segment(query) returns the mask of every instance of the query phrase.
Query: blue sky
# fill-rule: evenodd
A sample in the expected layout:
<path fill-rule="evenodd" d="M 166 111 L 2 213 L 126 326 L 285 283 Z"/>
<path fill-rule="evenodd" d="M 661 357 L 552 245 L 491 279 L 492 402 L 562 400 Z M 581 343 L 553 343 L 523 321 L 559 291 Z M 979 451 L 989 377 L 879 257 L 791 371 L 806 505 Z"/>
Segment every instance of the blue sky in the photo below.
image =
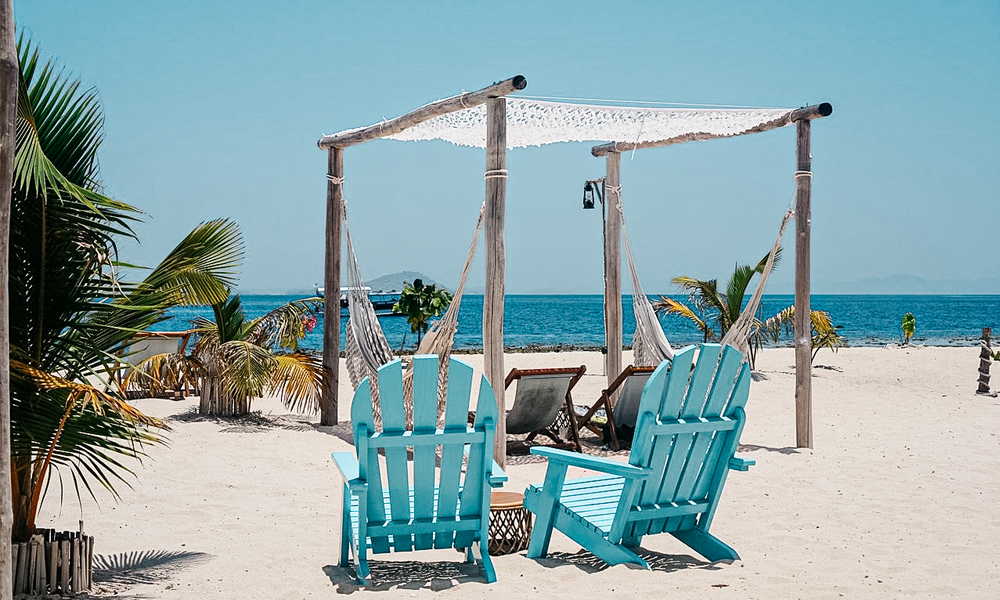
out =
<path fill-rule="evenodd" d="M 106 115 L 100 169 L 106 193 L 143 209 L 149 217 L 137 229 L 142 244 L 122 244 L 123 259 L 153 266 L 198 222 L 229 216 L 243 228 L 247 251 L 240 284 L 241 292 L 276 293 L 305 290 L 322 279 L 326 156 L 314 143 L 322 135 L 391 118 L 434 100 L 522 73 L 529 80 L 525 95 L 777 107 L 832 102 L 834 115 L 813 123 L 813 292 L 842 291 L 840 283 L 910 274 L 934 281 L 954 281 L 954 290 L 1000 294 L 1000 267 L 994 242 L 1000 218 L 1000 4 L 996 0 L 943 2 L 541 2 L 154 2 L 14 0 L 16 24 L 41 50 L 99 93 Z M 754 262 L 768 250 L 793 192 L 795 128 L 762 134 L 648 150 L 622 156 L 623 201 L 640 275 L 647 293 L 673 292 L 669 280 L 678 275 L 727 278 L 734 264 Z M 483 194 L 484 151 L 438 143 L 377 140 L 345 151 L 345 188 L 353 237 L 366 278 L 409 269 L 453 285 L 458 279 Z M 604 161 L 590 156 L 590 144 L 560 144 L 508 152 L 507 293 L 599 293 L 602 287 L 600 212 L 581 210 L 582 182 L 604 175 Z M 770 292 L 791 292 L 794 267 L 793 238 L 785 234 L 786 258 L 773 275 Z M 480 256 L 469 285 L 483 286 Z M 877 291 L 863 282 L 850 291 Z"/>

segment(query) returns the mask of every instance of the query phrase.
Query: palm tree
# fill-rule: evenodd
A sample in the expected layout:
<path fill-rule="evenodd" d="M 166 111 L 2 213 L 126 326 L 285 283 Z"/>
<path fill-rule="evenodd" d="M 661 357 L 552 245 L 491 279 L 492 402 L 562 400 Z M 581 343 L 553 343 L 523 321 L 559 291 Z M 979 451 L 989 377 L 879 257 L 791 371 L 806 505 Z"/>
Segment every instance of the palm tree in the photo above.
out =
<path fill-rule="evenodd" d="M 429 329 L 430 319 L 441 316 L 445 311 L 452 299 L 452 294 L 443 288 L 437 289 L 436 284 L 425 285 L 419 277 L 411 284 L 404 282 L 404 288 L 399 299 L 392 309 L 394 314 L 405 314 L 411 327 L 411 332 L 419 334 L 417 344 L 419 346 L 422 336 Z"/>
<path fill-rule="evenodd" d="M 26 541 L 34 531 L 37 510 L 51 473 L 69 476 L 78 495 L 99 485 L 115 495 L 114 484 L 130 472 L 123 459 L 142 455 L 144 445 L 162 440 L 154 429 L 162 424 L 125 403 L 108 376 L 116 357 L 124 352 L 135 334 L 162 319 L 170 304 L 219 302 L 233 281 L 241 247 L 233 242 L 234 225 L 217 221 L 199 227 L 140 283 L 129 283 L 118 276 L 116 236 L 135 237 L 129 225 L 139 217 L 139 210 L 100 193 L 96 155 L 102 138 L 102 115 L 95 91 L 79 92 L 79 82 L 67 79 L 51 62 L 40 64 L 37 51 L 19 40 L 20 63 L 14 179 L 12 188 L 9 272 L 11 403 L 11 470 L 14 541 Z"/>
<path fill-rule="evenodd" d="M 260 317 L 248 320 L 243 309 L 240 296 L 236 295 L 212 306 L 215 320 L 200 318 L 194 320 L 195 332 L 198 337 L 191 355 L 163 354 L 152 356 L 136 366 L 125 380 L 126 387 L 136 380 L 142 381 L 155 393 L 173 386 L 177 380 L 201 378 L 200 415 L 241 416 L 249 413 L 251 400 L 267 393 L 279 394 L 288 408 L 301 411 L 317 411 L 324 384 L 322 357 L 298 351 L 298 343 L 315 325 L 315 313 L 321 309 L 321 299 L 314 298 L 289 302 Z"/>
<path fill-rule="evenodd" d="M 728 283 L 724 294 L 719 292 L 717 280 L 701 280 L 684 276 L 673 278 L 672 283 L 679 285 L 688 293 L 693 308 L 663 295 L 652 303 L 654 310 L 662 314 L 675 314 L 680 315 L 692 321 L 702 333 L 705 342 L 722 338 L 739 317 L 748 286 L 754 275 L 764 271 L 770 252 L 753 267 L 746 265 L 737 265 Z M 773 262 L 776 267 L 781 256 L 780 246 Z"/>
<path fill-rule="evenodd" d="M 810 311 L 812 362 L 822 348 L 828 348 L 835 352 L 838 348 L 847 346 L 847 340 L 838 333 L 842 326 L 833 324 L 829 312 L 818 310 Z M 761 323 L 755 329 L 751 339 L 751 345 L 752 351 L 760 350 L 764 342 L 778 343 L 781 339 L 782 332 L 794 334 L 794 321 L 795 309 L 794 305 L 788 307 Z"/>
<path fill-rule="evenodd" d="M 763 273 L 769 255 L 765 255 L 756 266 L 737 265 L 727 285 L 725 294 L 719 293 L 717 280 L 701 280 L 684 276 L 675 278 L 671 281 L 681 286 L 688 294 L 693 307 L 664 296 L 653 302 L 654 309 L 661 314 L 677 314 L 691 320 L 703 334 L 703 341 L 721 340 L 739 317 L 748 286 L 755 274 Z M 749 364 L 754 368 L 756 356 L 765 342 L 779 342 L 782 332 L 791 330 L 794 319 L 794 307 L 790 307 L 763 321 L 756 317 L 749 336 Z M 827 312 L 813 310 L 810 314 L 813 332 L 812 345 L 814 359 L 819 349 L 827 347 L 835 351 L 839 347 L 846 345 L 846 340 L 838 334 L 839 326 L 834 326 Z M 781 250 L 779 246 L 774 265 L 780 260 Z"/>

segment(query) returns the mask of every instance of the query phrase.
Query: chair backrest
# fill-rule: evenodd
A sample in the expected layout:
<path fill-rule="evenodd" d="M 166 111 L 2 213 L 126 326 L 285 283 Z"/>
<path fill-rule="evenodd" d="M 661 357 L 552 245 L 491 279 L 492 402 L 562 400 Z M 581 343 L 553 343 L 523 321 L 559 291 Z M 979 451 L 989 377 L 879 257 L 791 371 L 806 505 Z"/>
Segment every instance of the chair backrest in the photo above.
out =
<path fill-rule="evenodd" d="M 615 425 L 619 427 L 623 425 L 634 427 L 636 423 L 639 407 L 644 387 L 654 369 L 649 367 L 630 367 L 629 374 L 623 384 L 618 399 L 613 407 Z"/>
<path fill-rule="evenodd" d="M 729 345 L 705 344 L 699 350 L 697 363 L 692 367 L 697 348 L 690 346 L 678 352 L 671 363 L 665 361 L 658 366 L 646 383 L 640 403 L 638 421 L 629 460 L 630 464 L 651 468 L 654 474 L 640 486 L 632 506 L 668 506 L 674 503 L 691 506 L 691 514 L 707 513 L 710 521 L 731 459 L 735 454 L 745 418 L 744 407 L 749 394 L 750 368 L 739 351 Z M 654 519 L 633 524 L 641 529 L 631 533 L 637 535 L 677 529 L 681 523 L 676 519 Z M 633 512 L 632 521 L 642 520 Z"/>
<path fill-rule="evenodd" d="M 490 499 L 488 480 L 493 466 L 493 443 L 497 420 L 497 410 L 492 388 L 484 376 L 481 380 L 474 426 L 467 425 L 474 368 L 459 359 L 450 358 L 443 429 L 438 429 L 438 355 L 415 355 L 413 361 L 413 426 L 408 431 L 405 422 L 402 363 L 397 359 L 378 368 L 379 399 L 381 403 L 382 431 L 375 431 L 370 382 L 367 377 L 358 385 L 352 405 L 351 416 L 359 466 L 359 477 L 369 483 L 367 516 L 369 524 L 386 520 L 383 490 L 387 490 L 393 524 L 411 522 L 411 527 L 402 526 L 392 535 L 372 536 L 372 551 L 388 552 L 390 544 L 397 551 L 470 546 L 475 532 L 468 527 L 488 516 Z M 386 470 L 382 473 L 379 458 L 379 449 L 384 449 Z M 469 449 L 463 478 L 463 461 L 467 444 Z M 408 452 L 412 452 L 412 461 L 408 461 Z"/>
<path fill-rule="evenodd" d="M 510 411 L 506 416 L 506 433 L 511 434 L 527 434 L 546 427 L 552 424 L 561 409 L 566 406 L 566 400 L 572 389 L 586 371 L 585 364 L 579 367 L 523 370 L 513 368 L 505 380 L 505 388 L 510 386 L 513 381 L 517 381 L 515 398 Z"/>

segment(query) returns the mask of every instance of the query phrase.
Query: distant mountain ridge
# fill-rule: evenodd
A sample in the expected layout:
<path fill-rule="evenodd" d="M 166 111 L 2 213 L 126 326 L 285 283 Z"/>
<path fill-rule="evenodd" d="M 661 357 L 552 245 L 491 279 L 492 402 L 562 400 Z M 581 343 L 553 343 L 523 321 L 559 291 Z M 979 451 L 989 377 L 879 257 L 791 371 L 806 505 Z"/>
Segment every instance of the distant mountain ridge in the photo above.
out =
<path fill-rule="evenodd" d="M 371 288 L 372 292 L 385 291 L 402 291 L 404 287 L 405 283 L 412 283 L 416 279 L 421 279 L 424 284 L 435 284 L 442 288 L 440 283 L 433 279 L 418 272 L 404 271 L 386 275 L 370 280 L 366 281 L 365 285 Z"/>

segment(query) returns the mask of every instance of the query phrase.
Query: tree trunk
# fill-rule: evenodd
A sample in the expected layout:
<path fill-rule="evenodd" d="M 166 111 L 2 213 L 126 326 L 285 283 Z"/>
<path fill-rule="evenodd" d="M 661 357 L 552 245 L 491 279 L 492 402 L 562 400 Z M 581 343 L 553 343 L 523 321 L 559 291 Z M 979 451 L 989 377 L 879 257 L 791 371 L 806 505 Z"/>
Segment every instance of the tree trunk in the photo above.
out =
<path fill-rule="evenodd" d="M 18 69 L 14 29 L 14 21 L 12 0 L 1 0 L 0 5 L 0 600 L 12 598 L 13 591 L 11 542 L 13 529 L 13 506 L 11 473 L 9 355 L 8 247 L 10 219 L 10 206 L 13 178 Z"/>
<path fill-rule="evenodd" d="M 225 394 L 222 378 L 207 376 L 203 378 L 200 400 L 199 414 L 207 416 L 244 416 L 250 413 L 250 399 L 233 397 Z"/>

